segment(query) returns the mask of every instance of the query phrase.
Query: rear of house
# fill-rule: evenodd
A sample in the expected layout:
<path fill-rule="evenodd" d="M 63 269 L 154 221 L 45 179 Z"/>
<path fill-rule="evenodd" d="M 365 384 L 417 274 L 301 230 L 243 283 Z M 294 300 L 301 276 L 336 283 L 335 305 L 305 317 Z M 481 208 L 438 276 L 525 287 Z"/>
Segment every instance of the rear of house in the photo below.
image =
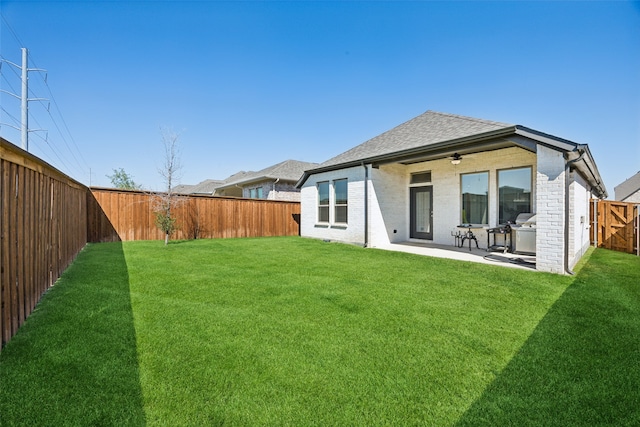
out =
<path fill-rule="evenodd" d="M 461 224 L 471 227 L 481 247 L 487 247 L 488 229 L 514 222 L 520 213 L 534 213 L 536 218 L 535 240 L 536 266 L 538 270 L 559 273 L 567 272 L 575 265 L 589 245 L 589 199 L 606 197 L 606 191 L 588 147 L 520 126 L 429 111 L 306 172 L 297 184 L 301 189 L 301 236 L 379 247 L 406 241 L 451 245 Z"/>

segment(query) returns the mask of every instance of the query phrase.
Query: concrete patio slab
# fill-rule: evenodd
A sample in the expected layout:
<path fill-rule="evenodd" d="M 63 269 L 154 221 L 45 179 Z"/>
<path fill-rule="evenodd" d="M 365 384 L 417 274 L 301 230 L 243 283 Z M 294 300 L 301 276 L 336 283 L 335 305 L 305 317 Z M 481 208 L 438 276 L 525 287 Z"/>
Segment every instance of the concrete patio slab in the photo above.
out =
<path fill-rule="evenodd" d="M 462 248 L 451 245 L 440 245 L 431 243 L 407 241 L 408 242 L 393 243 L 388 245 L 375 247 L 378 249 L 405 252 L 419 255 L 473 262 L 487 264 L 531 270 L 535 270 L 536 257 L 532 255 L 525 255 L 499 251 L 488 251 L 485 249 L 472 247 L 471 250 L 466 246 Z"/>

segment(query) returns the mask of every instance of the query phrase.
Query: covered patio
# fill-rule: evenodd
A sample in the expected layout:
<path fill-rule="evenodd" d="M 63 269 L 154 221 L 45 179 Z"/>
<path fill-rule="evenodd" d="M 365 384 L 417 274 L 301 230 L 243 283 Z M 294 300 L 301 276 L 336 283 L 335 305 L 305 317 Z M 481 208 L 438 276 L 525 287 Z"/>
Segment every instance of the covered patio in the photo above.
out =
<path fill-rule="evenodd" d="M 396 251 L 409 253 L 426 256 L 451 259 L 516 268 L 532 270 L 536 270 L 536 259 L 535 255 L 516 254 L 509 252 L 504 253 L 501 251 L 491 251 L 473 246 L 469 250 L 469 246 L 459 247 L 452 245 L 445 245 L 428 242 L 422 242 L 404 241 L 406 242 L 392 243 L 377 247 L 377 249 Z"/>

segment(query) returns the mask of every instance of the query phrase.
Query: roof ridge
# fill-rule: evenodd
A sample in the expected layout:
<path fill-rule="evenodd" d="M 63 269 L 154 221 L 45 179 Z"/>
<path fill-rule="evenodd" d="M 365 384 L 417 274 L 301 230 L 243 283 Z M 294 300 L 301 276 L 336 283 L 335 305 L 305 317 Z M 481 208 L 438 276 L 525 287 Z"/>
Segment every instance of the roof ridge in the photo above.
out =
<path fill-rule="evenodd" d="M 455 118 L 474 122 L 478 123 L 499 125 L 514 126 L 516 125 L 503 122 L 499 122 L 491 120 L 484 119 L 467 116 L 460 115 L 458 114 L 448 113 L 431 110 L 427 110 L 425 114 L 428 113 L 437 114 L 443 116 Z"/>

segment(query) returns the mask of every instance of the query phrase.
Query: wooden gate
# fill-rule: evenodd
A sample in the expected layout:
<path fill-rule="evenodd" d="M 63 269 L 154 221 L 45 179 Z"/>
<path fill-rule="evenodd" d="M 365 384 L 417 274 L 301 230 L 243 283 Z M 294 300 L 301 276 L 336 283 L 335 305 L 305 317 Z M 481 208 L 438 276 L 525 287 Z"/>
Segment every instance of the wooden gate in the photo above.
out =
<path fill-rule="evenodd" d="M 638 225 L 639 221 L 637 204 L 632 203 L 604 200 L 592 200 L 590 212 L 591 214 L 591 239 L 593 244 L 597 243 L 597 247 L 601 247 L 617 251 L 638 254 Z M 596 232 L 594 236 L 594 229 Z"/>

